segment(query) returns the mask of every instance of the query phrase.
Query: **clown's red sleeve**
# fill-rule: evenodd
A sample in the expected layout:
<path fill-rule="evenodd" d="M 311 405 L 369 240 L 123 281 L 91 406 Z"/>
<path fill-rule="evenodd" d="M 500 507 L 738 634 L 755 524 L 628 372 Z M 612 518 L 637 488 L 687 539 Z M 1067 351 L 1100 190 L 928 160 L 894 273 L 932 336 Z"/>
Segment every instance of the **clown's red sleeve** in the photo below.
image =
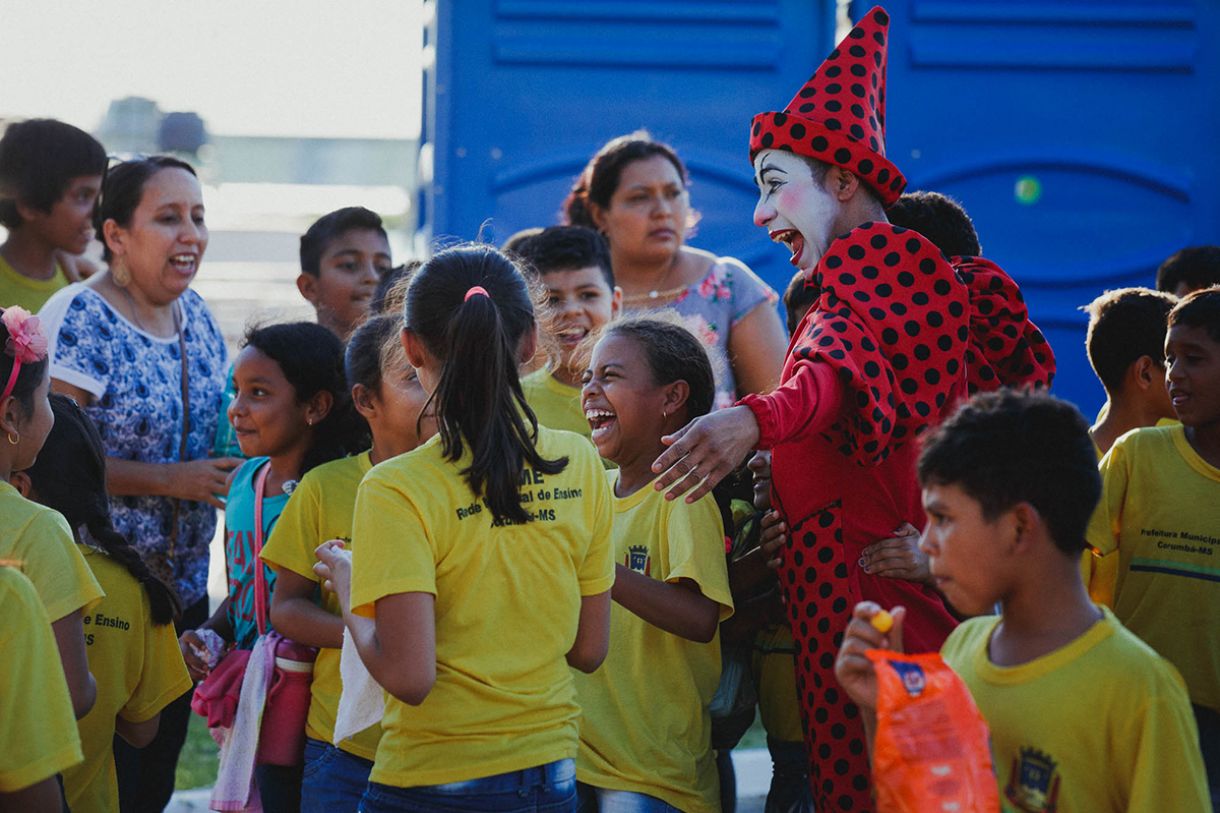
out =
<path fill-rule="evenodd" d="M 802 361 L 793 365 L 790 375 L 775 391 L 763 395 L 750 393 L 737 403 L 746 406 L 753 412 L 760 429 L 758 448 L 767 450 L 780 443 L 789 442 L 816 433 L 827 431 L 840 414 L 843 398 L 843 388 L 830 365 L 809 361 Z"/>

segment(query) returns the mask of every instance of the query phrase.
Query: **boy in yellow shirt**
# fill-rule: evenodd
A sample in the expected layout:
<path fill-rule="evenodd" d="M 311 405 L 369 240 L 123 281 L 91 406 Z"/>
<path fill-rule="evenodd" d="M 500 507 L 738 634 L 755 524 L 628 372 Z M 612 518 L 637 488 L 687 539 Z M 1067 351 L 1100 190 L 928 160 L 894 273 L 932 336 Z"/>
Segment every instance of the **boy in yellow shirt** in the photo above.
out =
<path fill-rule="evenodd" d="M 615 284 L 608 247 L 604 238 L 594 230 L 577 226 L 556 226 L 547 228 L 516 242 L 512 251 L 532 268 L 546 292 L 547 309 L 541 321 L 549 346 L 551 358 L 546 367 L 523 377 L 520 382 L 527 401 L 543 426 L 575 432 L 589 438 L 591 431 L 580 405 L 580 383 L 592 346 L 603 327 L 619 316 L 623 292 Z"/>
<path fill-rule="evenodd" d="M 1109 610 L 1092 604 L 1077 571 L 1087 524 L 1102 488 L 1084 418 L 1070 405 L 1048 396 L 1001 391 L 975 397 L 927 439 L 917 467 L 928 521 L 921 543 L 937 586 L 960 614 L 977 616 L 958 626 L 945 642 L 940 653 L 968 687 L 989 728 L 1000 796 L 1006 811 L 1205 811 L 1210 810 L 1195 726 L 1183 682 L 1174 667 L 1125 628 Z M 857 605 L 838 656 L 835 676 L 861 709 L 870 741 L 876 726 L 877 678 L 865 651 L 876 648 L 902 651 L 903 608 L 893 608 L 893 626 L 884 634 L 871 624 L 881 608 L 869 601 Z M 984 615 L 999 603 L 1000 615 Z"/>
<path fill-rule="evenodd" d="M 0 251 L 0 307 L 20 306 L 35 313 L 54 292 L 91 274 L 96 268 L 82 257 L 93 238 L 93 215 L 107 161 L 104 147 L 89 134 L 69 124 L 51 119 L 35 119 L 11 124 L 0 141 L 0 223 L 10 232 Z"/>
<path fill-rule="evenodd" d="M 1095 599 L 1105 598 L 1123 623 L 1179 669 L 1185 679 L 1195 711 L 1213 800 L 1220 798 L 1220 486 L 1220 286 L 1192 293 L 1171 310 L 1165 347 L 1168 393 L 1182 425 L 1140 429 L 1121 437 L 1102 461 L 1103 498 L 1089 528 L 1088 542 L 1103 555 L 1101 561 L 1117 561 L 1112 597 L 1095 577 L 1089 587 Z"/>
<path fill-rule="evenodd" d="M 1120 436 L 1136 428 L 1156 425 L 1175 418 L 1166 388 L 1163 350 L 1169 312 L 1177 302 L 1172 295 L 1143 288 L 1125 288 L 1106 292 L 1084 307 L 1089 316 L 1086 338 L 1086 348 L 1091 366 L 1106 391 L 1107 400 L 1090 432 L 1100 459 Z"/>

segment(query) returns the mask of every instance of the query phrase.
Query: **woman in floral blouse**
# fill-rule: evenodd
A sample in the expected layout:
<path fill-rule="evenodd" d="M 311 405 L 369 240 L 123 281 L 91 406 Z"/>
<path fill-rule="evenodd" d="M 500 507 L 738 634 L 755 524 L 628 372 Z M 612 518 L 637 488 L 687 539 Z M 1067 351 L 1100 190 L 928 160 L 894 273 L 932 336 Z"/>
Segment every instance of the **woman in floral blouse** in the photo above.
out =
<path fill-rule="evenodd" d="M 787 339 L 775 308 L 777 294 L 740 261 L 686 246 L 684 240 L 691 221 L 687 170 L 672 148 L 641 131 L 611 140 L 589 161 L 564 204 L 567 221 L 601 230 L 609 242 L 615 279 L 624 292 L 624 307 L 628 312 L 671 307 L 679 313 L 692 331 L 704 341 L 718 366 L 716 407 L 728 406 L 747 393 L 768 392 L 778 385 Z"/>

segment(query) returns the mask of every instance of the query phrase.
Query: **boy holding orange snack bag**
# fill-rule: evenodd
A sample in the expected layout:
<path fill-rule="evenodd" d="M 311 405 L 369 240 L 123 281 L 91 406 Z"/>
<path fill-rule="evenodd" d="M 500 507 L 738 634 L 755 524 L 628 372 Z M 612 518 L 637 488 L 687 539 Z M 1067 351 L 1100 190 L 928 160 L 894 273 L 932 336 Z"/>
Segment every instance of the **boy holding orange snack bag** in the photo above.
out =
<path fill-rule="evenodd" d="M 999 794 L 1004 811 L 1210 811 L 1195 724 L 1184 685 L 1175 668 L 1122 626 L 1110 611 L 1091 603 L 1077 570 L 1087 525 L 1101 490 L 1087 424 L 1073 406 L 1049 396 L 1002 391 L 975 397 L 926 439 L 918 469 L 928 521 L 921 544 L 937 586 L 959 613 L 976 616 L 950 634 L 940 655 L 964 682 L 988 725 Z M 880 650 L 902 651 L 903 608 L 886 611 L 870 601 L 857 604 L 835 664 L 840 685 L 861 708 L 872 749 L 878 731 Z M 875 786 L 886 782 L 880 771 L 893 772 L 874 754 Z M 982 615 L 999 603 L 1000 615 Z"/>

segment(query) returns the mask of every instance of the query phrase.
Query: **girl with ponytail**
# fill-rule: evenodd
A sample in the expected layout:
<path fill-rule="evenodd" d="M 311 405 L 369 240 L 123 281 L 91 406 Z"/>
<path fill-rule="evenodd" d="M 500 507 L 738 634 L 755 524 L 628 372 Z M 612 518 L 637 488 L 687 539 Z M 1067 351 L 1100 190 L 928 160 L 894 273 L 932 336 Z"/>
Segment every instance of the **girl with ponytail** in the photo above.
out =
<path fill-rule="evenodd" d="M 418 269 L 406 293 L 402 343 L 429 401 L 439 433 L 416 450 L 376 465 L 362 481 L 356 497 L 352 553 L 336 542 L 319 547 L 319 573 L 338 594 L 347 628 L 369 672 L 389 692 L 381 739 L 361 810 L 373 812 L 405 809 L 500 810 L 574 810 L 578 716 L 570 667 L 593 672 L 607 652 L 609 605 L 614 570 L 610 547 L 611 498 L 600 459 L 584 437 L 539 426 L 522 393 L 517 367 L 535 353 L 536 327 L 530 296 L 520 271 L 506 256 L 487 246 L 465 246 L 442 251 Z"/>
<path fill-rule="evenodd" d="M 30 498 L 64 515 L 89 568 L 105 592 L 105 597 L 87 611 L 83 625 L 89 668 L 98 683 L 94 708 L 78 722 L 84 762 L 62 772 L 66 802 L 72 810 L 118 810 L 119 800 L 112 744 L 115 733 L 136 747 L 146 746 L 157 733 L 161 710 L 191 688 L 172 623 L 181 609 L 173 589 L 152 574 L 141 556 L 113 527 L 106 485 L 105 451 L 97 429 L 74 400 L 62 395 L 49 396 L 55 423 L 35 463 L 12 479 Z"/>

